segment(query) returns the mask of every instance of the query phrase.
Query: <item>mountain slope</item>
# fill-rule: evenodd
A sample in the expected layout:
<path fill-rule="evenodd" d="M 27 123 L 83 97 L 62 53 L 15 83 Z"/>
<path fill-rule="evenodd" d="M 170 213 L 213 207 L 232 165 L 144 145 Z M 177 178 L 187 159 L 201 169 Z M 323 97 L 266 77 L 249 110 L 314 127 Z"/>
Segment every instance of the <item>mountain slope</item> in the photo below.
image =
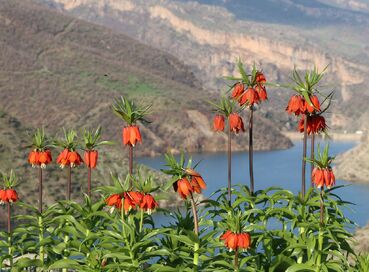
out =
<path fill-rule="evenodd" d="M 165 50 L 178 57 L 192 69 L 197 77 L 208 90 L 221 89 L 224 84 L 222 76 L 236 73 L 234 62 L 238 56 L 251 66 L 254 61 L 264 69 L 270 81 L 289 81 L 289 75 L 294 66 L 300 69 L 310 69 L 316 64 L 321 70 L 329 64 L 326 82 L 333 82 L 333 85 L 326 86 L 326 92 L 336 89 L 336 102 L 329 121 L 333 129 L 346 130 L 367 129 L 367 124 L 356 117 L 367 110 L 359 101 L 369 101 L 367 89 L 366 75 L 369 71 L 369 45 L 367 37 L 369 37 L 369 18 L 367 14 L 335 7 L 316 1 L 278 1 L 279 9 L 287 11 L 285 18 L 290 18 L 288 25 L 280 22 L 264 23 L 268 15 L 267 10 L 274 11 L 273 6 L 277 1 L 270 0 L 256 1 L 201 1 L 197 2 L 185 1 L 155 0 L 149 2 L 140 0 L 132 1 L 98 0 L 38 0 L 74 16 L 104 25 L 128 35 L 146 43 Z M 270 92 L 270 103 L 262 108 L 262 114 L 279 123 L 280 127 L 290 128 L 294 121 L 282 112 L 290 92 L 276 89 Z M 301 10 L 307 21 L 317 21 L 318 25 L 298 24 L 292 17 L 295 9 Z M 355 118 L 351 117 L 350 111 L 351 105 L 358 105 Z M 248 16 L 249 9 L 257 9 L 252 15 Z M 253 16 L 261 16 L 260 21 L 256 20 Z M 205 5 L 200 3 L 208 3 L 213 5 Z M 235 9 L 240 12 L 237 16 Z M 273 16 L 278 19 L 282 16 Z M 233 14 L 228 10 L 234 10 Z"/>
<path fill-rule="evenodd" d="M 143 104 L 153 103 L 152 112 L 150 117 L 153 122 L 142 129 L 145 143 L 151 148 L 138 147 L 139 154 L 149 154 L 165 151 L 170 148 L 175 149 L 185 148 L 189 150 L 223 150 L 225 145 L 219 144 L 223 136 L 213 137 L 208 120 L 210 116 L 209 106 L 204 101 L 210 97 L 200 89 L 198 82 L 191 72 L 175 58 L 163 52 L 141 44 L 124 35 L 117 34 L 105 28 L 63 15 L 29 1 L 2 1 L 0 6 L 1 24 L 1 53 L 0 64 L 3 68 L 0 72 L 0 105 L 2 109 L 28 125 L 34 127 L 43 125 L 52 132 L 60 131 L 63 126 L 79 128 L 86 126 L 102 125 L 108 138 L 120 142 L 120 135 L 122 124 L 112 113 L 110 105 L 115 97 L 127 95 Z M 257 132 L 260 137 L 256 141 L 256 147 L 260 149 L 281 148 L 290 146 L 290 142 L 268 123 Z M 242 148 L 241 144 L 247 144 L 244 138 L 235 148 Z"/>

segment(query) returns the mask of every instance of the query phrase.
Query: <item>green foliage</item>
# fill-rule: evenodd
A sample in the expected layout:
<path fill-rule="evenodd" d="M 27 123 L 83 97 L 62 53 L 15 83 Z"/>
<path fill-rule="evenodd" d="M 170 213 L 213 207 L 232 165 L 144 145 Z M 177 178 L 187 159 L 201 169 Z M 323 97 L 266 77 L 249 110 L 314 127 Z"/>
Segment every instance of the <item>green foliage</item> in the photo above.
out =
<path fill-rule="evenodd" d="M 121 95 L 120 99 L 116 99 L 115 102 L 112 107 L 115 114 L 122 119 L 129 125 L 131 125 L 135 124 L 139 121 L 149 123 L 149 122 L 145 117 L 151 107 L 151 105 L 146 106 L 142 108 L 138 106 L 133 102 L 122 96 Z"/>
<path fill-rule="evenodd" d="M 44 128 L 38 128 L 34 134 L 33 138 L 32 147 L 38 151 L 44 151 L 52 146 L 52 144 L 48 138 L 46 136 L 44 130 Z"/>
<path fill-rule="evenodd" d="M 108 145 L 112 144 L 112 142 L 106 141 L 99 141 L 101 137 L 101 126 L 99 126 L 95 131 L 91 130 L 87 130 L 85 129 L 83 134 L 84 146 L 86 150 L 90 150 L 90 151 L 95 149 L 99 146 L 104 145 Z"/>
<path fill-rule="evenodd" d="M 208 101 L 209 104 L 213 106 L 213 111 L 219 114 L 223 115 L 227 117 L 232 113 L 236 112 L 240 111 L 239 109 L 236 111 L 236 101 L 227 97 L 226 95 L 222 95 L 218 103 L 213 103 L 215 102 Z"/>
<path fill-rule="evenodd" d="M 71 129 L 65 130 L 67 129 L 63 128 L 64 138 L 65 139 L 57 140 L 55 141 L 55 145 L 60 147 L 64 149 L 68 149 L 70 151 L 75 151 L 78 147 L 77 137 L 78 137 L 77 133 L 75 130 Z"/>
<path fill-rule="evenodd" d="M 15 172 L 11 169 L 9 174 L 3 173 L 2 172 L 2 177 L 5 189 L 6 188 L 14 188 L 17 184 L 17 180 Z"/>
<path fill-rule="evenodd" d="M 317 166 L 320 168 L 331 168 L 331 164 L 335 157 L 330 157 L 329 154 L 329 144 L 327 144 L 324 148 L 323 152 L 322 152 L 319 144 L 318 143 L 317 154 L 316 158 L 312 161 L 308 159 L 306 160 L 312 162 Z"/>
<path fill-rule="evenodd" d="M 185 201 L 185 207 L 175 212 L 161 209 L 157 212 L 169 219 L 165 226 L 155 226 L 153 219 L 150 215 L 134 209 L 125 214 L 123 210 L 116 209 L 110 212 L 105 205 L 103 198 L 94 204 L 86 195 L 82 204 L 70 201 L 62 201 L 50 207 L 41 214 L 34 207 L 21 203 L 17 203 L 28 212 L 15 218 L 21 222 L 10 235 L 0 231 L 0 260 L 4 268 L 10 259 L 14 260 L 13 271 L 19 271 L 26 268 L 37 268 L 44 271 L 55 269 L 70 269 L 80 271 L 247 271 L 368 271 L 368 256 L 356 256 L 350 242 L 352 235 L 349 230 L 354 227 L 354 223 L 344 216 L 342 209 L 350 204 L 339 197 L 335 192 L 339 187 L 326 190 L 322 195 L 324 199 L 324 225 L 320 225 L 320 193 L 311 187 L 303 199 L 289 191 L 274 187 L 251 194 L 247 186 L 237 186 L 233 188 L 234 201 L 230 206 L 226 189 L 219 190 L 199 205 L 200 230 L 198 237 L 194 232 L 194 222 L 189 204 Z M 251 247 L 246 251 L 238 251 L 238 267 L 233 263 L 235 252 L 229 252 L 219 238 L 226 230 L 251 233 Z M 99 189 L 109 194 L 123 192 L 128 181 L 113 177 L 114 186 Z M 183 155 L 178 162 L 168 154 L 168 164 L 177 166 L 179 170 L 188 166 Z M 151 191 L 153 182 L 150 177 L 144 181 L 139 176 L 135 181 L 139 181 Z M 194 265 L 194 258 L 197 254 L 199 263 Z"/>

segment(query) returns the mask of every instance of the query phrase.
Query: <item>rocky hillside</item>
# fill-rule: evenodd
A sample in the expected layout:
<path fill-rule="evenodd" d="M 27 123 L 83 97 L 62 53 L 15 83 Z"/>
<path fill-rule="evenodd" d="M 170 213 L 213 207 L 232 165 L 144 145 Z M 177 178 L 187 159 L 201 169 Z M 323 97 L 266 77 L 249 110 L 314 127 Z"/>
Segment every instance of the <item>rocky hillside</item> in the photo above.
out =
<path fill-rule="evenodd" d="M 337 165 L 335 170 L 336 174 L 339 179 L 348 181 L 357 182 L 369 183 L 369 170 L 368 166 L 369 154 L 369 138 L 365 137 L 362 142 L 354 148 L 338 156 L 336 160 Z"/>
<path fill-rule="evenodd" d="M 29 127 L 45 126 L 52 133 L 60 131 L 63 126 L 77 128 L 100 125 L 104 128 L 106 137 L 119 143 L 122 122 L 112 114 L 111 105 L 113 98 L 125 95 L 143 104 L 152 103 L 151 124 L 143 127 L 144 142 L 151 148 L 138 147 L 139 154 L 156 154 L 167 150 L 185 148 L 191 151 L 212 151 L 224 149 L 222 142 L 223 136 L 213 137 L 208 120 L 211 115 L 209 107 L 205 101 L 210 96 L 203 90 L 191 71 L 174 57 L 163 52 L 144 45 L 124 35 L 116 33 L 103 27 L 85 22 L 38 5 L 31 1 L 10 0 L 0 2 L 1 57 L 0 62 L 2 69 L 0 73 L 0 108 Z M 279 133 L 277 129 L 266 120 L 260 119 L 261 124 L 256 139 L 258 149 L 288 148 L 292 144 Z M 247 142 L 243 136 L 236 148 L 241 148 Z"/>
<path fill-rule="evenodd" d="M 126 150 L 121 147 L 121 129 L 123 124 L 112 112 L 111 105 L 113 99 L 123 95 L 136 100 L 143 104 L 153 104 L 150 116 L 151 124 L 142 127 L 144 145 L 137 145 L 137 155 L 152 155 L 182 148 L 192 151 L 217 151 L 225 148 L 224 136 L 213 134 L 209 123 L 211 112 L 205 100 L 212 97 L 201 88 L 200 83 L 191 71 L 176 58 L 162 51 L 152 48 L 122 34 L 118 34 L 104 27 L 92 24 L 57 12 L 30 0 L 5 0 L 0 3 L 0 171 L 8 172 L 11 168 L 15 170 L 22 184 L 17 188 L 23 201 L 36 204 L 37 192 L 36 172 L 27 164 L 28 146 L 35 128 L 43 126 L 49 135 L 61 137 L 63 127 L 75 129 L 79 131 L 86 127 L 95 127 L 99 125 L 103 126 L 103 138 L 115 141 L 115 146 L 106 147 L 101 150 L 98 168 L 93 173 L 94 186 L 110 183 L 110 172 L 123 176 L 129 171 L 126 156 Z M 292 144 L 287 138 L 281 135 L 276 127 L 267 120 L 260 117 L 257 121 L 259 125 L 256 134 L 256 148 L 261 149 L 287 148 Z M 64 198 L 65 172 L 54 164 L 45 170 L 45 202 L 49 204 Z M 86 190 L 86 167 L 73 170 L 73 183 L 74 199 Z M 236 149 L 245 149 L 247 138 L 240 135 L 234 145 Z M 155 172 L 158 182 L 165 182 L 166 177 Z M 54 161 L 58 153 L 57 149 L 53 150 Z"/>
<path fill-rule="evenodd" d="M 233 61 L 239 56 L 250 65 L 254 62 L 262 67 L 271 81 L 288 81 L 291 69 L 295 66 L 300 69 L 312 68 L 314 64 L 321 68 L 329 65 L 327 82 L 334 82 L 326 87 L 327 91 L 336 90 L 336 107 L 332 111 L 330 123 L 332 128 L 339 130 L 367 129 L 367 125 L 360 118 L 367 110 L 360 101 L 369 101 L 367 91 L 366 75 L 369 71 L 369 45 L 367 37 L 369 37 L 369 16 L 365 13 L 359 13 L 350 9 L 341 8 L 331 1 L 293 1 L 285 0 L 277 3 L 271 0 L 255 1 L 213 1 L 201 0 L 197 2 L 191 1 L 156 0 L 148 1 L 134 0 L 38 0 L 71 15 L 104 25 L 133 37 L 147 44 L 166 50 L 190 66 L 196 77 L 209 90 L 216 90 L 225 85 L 222 76 L 236 73 Z M 270 103 L 261 110 L 263 115 L 279 123 L 280 127 L 290 128 L 292 123 L 283 112 L 285 102 L 289 92 L 285 90 L 272 89 Z M 278 18 L 289 18 L 285 22 Z"/>

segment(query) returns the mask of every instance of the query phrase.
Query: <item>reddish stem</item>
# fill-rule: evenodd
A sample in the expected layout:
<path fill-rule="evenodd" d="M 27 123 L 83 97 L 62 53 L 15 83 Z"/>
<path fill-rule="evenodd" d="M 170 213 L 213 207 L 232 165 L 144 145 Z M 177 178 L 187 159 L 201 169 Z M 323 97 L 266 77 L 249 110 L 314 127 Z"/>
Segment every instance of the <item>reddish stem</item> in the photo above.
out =
<path fill-rule="evenodd" d="M 231 144 L 231 130 L 229 127 L 228 132 L 228 148 L 227 152 L 228 166 L 228 198 L 230 206 L 231 204 L 231 199 L 232 195 L 231 191 L 232 181 L 231 164 L 232 157 Z"/>
<path fill-rule="evenodd" d="M 250 111 L 249 128 L 249 164 L 250 182 L 250 191 L 252 195 L 254 192 L 254 182 L 253 163 L 253 109 L 251 105 Z"/>
<path fill-rule="evenodd" d="M 71 178 L 72 180 L 71 173 L 71 168 L 72 168 L 69 164 L 67 171 L 67 200 L 70 200 L 71 198 Z"/>
<path fill-rule="evenodd" d="M 306 181 L 306 159 L 305 161 L 307 150 L 307 116 L 305 113 L 304 120 L 304 133 L 303 144 L 303 148 L 302 167 L 302 176 L 301 193 L 303 199 L 305 197 Z"/>
<path fill-rule="evenodd" d="M 7 225 L 8 229 L 8 232 L 10 235 L 11 231 L 11 206 L 9 202 L 7 202 L 8 212 L 8 219 L 7 217 L 8 221 L 8 227 Z"/>
<path fill-rule="evenodd" d="M 197 236 L 198 236 L 199 232 L 198 219 L 197 211 L 195 202 L 192 193 L 191 195 L 191 201 L 193 214 L 194 220 L 194 231 Z"/>
<path fill-rule="evenodd" d="M 91 174 L 92 170 L 91 167 L 88 167 L 88 195 L 90 199 L 91 197 Z"/>
<path fill-rule="evenodd" d="M 43 173 L 41 166 L 39 169 L 39 210 L 40 214 L 42 213 L 43 209 L 43 175 L 42 171 Z"/>
<path fill-rule="evenodd" d="M 314 164 L 315 150 L 315 135 L 316 134 L 312 133 L 311 138 L 311 183 L 312 181 L 312 173 L 314 168 Z"/>
<path fill-rule="evenodd" d="M 132 176 L 133 172 L 133 146 L 131 145 L 129 145 L 129 175 Z M 130 188 L 134 187 L 133 186 L 132 180 L 130 177 Z"/>

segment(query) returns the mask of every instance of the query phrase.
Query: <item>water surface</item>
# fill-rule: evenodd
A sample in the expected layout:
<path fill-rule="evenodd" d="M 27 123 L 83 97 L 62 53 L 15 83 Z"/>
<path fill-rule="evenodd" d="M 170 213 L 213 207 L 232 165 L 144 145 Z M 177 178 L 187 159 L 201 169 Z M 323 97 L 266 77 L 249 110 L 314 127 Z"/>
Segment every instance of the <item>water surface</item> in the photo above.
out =
<path fill-rule="evenodd" d="M 294 142 L 295 146 L 287 150 L 255 152 L 254 157 L 255 190 L 262 189 L 272 186 L 278 186 L 298 194 L 301 187 L 301 168 L 302 142 Z M 196 169 L 203 175 L 208 187 L 204 192 L 204 196 L 209 196 L 215 191 L 227 185 L 227 158 L 224 152 L 218 153 L 200 153 L 192 154 L 194 162 L 202 161 Z M 338 180 L 337 185 L 344 184 L 349 186 L 339 189 L 336 193 L 341 196 L 343 200 L 349 201 L 355 203 L 355 206 L 345 211 L 347 216 L 361 226 L 364 226 L 369 220 L 369 205 L 367 204 L 369 196 L 369 185 L 357 184 Z M 248 156 L 248 152 L 234 152 L 232 158 L 232 179 L 234 184 L 242 183 L 249 185 Z M 351 141 L 336 141 L 330 143 L 330 151 L 331 155 L 336 155 L 354 147 L 358 143 Z M 147 157 L 139 158 L 139 162 L 159 170 L 164 168 L 165 161 L 162 155 L 157 157 Z M 310 172 L 310 165 L 308 164 L 307 172 Z M 309 181 L 306 186 L 309 187 Z"/>

